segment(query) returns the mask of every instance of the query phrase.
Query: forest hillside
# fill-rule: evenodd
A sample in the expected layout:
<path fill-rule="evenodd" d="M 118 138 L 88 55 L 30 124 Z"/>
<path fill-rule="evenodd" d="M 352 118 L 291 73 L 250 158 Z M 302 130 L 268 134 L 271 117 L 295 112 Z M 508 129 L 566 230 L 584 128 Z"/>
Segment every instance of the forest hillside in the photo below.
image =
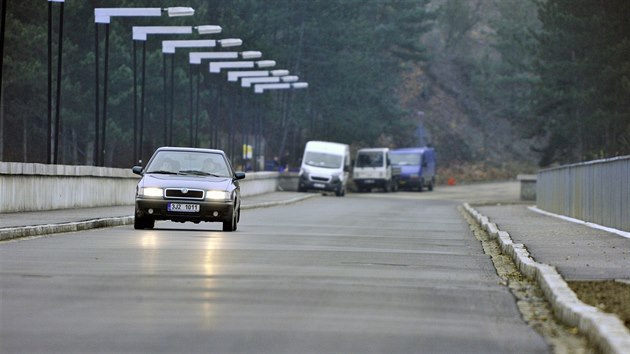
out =
<path fill-rule="evenodd" d="M 350 144 L 353 149 L 371 146 L 405 147 L 432 144 L 438 153 L 441 177 L 475 180 L 507 178 L 545 166 L 630 154 L 630 20 L 630 2 L 623 0 L 272 0 L 187 0 L 177 5 L 194 7 L 194 17 L 113 18 L 109 26 L 94 24 L 94 8 L 167 7 L 171 2 L 158 0 L 99 0 L 44 4 L 40 1 L 2 0 L 3 54 L 0 111 L 0 161 L 47 162 L 58 152 L 57 163 L 127 167 L 163 144 L 211 147 L 225 149 L 237 164 L 242 164 L 242 144 L 253 145 L 256 157 L 288 156 L 293 166 L 297 164 L 306 140 L 328 140 Z M 132 40 L 132 26 L 182 26 L 221 25 L 222 33 L 209 36 L 192 33 L 185 39 L 240 38 L 244 44 L 235 48 L 215 48 L 211 51 L 261 51 L 263 60 L 275 60 L 275 69 L 285 69 L 308 84 L 308 89 L 275 91 L 260 95 L 227 80 L 225 72 L 211 75 L 206 62 L 196 67 L 188 63 L 189 47 L 172 54 L 162 54 L 162 40 L 183 39 L 175 35 L 149 38 L 145 43 Z M 107 52 L 108 74 L 103 72 Z"/>

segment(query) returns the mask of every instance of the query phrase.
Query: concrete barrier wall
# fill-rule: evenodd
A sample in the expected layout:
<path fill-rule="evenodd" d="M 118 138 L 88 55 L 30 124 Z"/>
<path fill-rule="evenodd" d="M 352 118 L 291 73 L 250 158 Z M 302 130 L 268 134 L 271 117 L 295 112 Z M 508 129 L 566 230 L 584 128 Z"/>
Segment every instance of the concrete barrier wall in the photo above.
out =
<path fill-rule="evenodd" d="M 537 205 L 540 209 L 589 222 L 630 232 L 630 156 L 609 159 L 600 160 L 543 170 L 539 172 L 537 179 Z"/>
<path fill-rule="evenodd" d="M 278 184 L 278 180 L 279 172 L 250 172 L 246 174 L 246 178 L 239 181 L 241 188 L 241 197 L 262 194 L 272 192 L 277 190 Z"/>
<path fill-rule="evenodd" d="M 92 207 L 124 205 L 130 205 L 134 204 L 135 189 L 140 176 L 132 174 L 131 169 L 123 169 L 87 166 L 74 166 L 0 162 L 0 213 Z M 278 189 L 279 172 L 247 173 L 246 179 L 241 181 L 241 196 L 247 196 L 271 192 Z"/>

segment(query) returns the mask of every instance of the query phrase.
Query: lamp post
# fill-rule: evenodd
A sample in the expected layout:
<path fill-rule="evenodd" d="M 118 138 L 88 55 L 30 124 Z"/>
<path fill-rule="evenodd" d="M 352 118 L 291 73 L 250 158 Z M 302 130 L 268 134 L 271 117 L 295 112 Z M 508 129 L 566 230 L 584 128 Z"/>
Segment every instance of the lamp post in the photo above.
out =
<path fill-rule="evenodd" d="M 281 83 L 297 82 L 299 78 L 296 76 L 288 75 L 283 76 L 279 76 L 261 77 L 242 77 L 241 84 L 242 87 L 251 87 L 252 84 L 275 83 Z"/>
<path fill-rule="evenodd" d="M 251 87 L 252 84 L 263 83 L 294 82 L 298 80 L 298 76 L 289 76 L 289 70 L 275 69 L 277 70 L 265 71 L 248 71 L 228 72 L 228 76 L 231 81 L 236 81 L 240 78 L 242 87 Z M 256 171 L 258 168 L 259 157 L 262 150 L 262 115 L 260 114 L 259 99 L 254 99 L 257 107 L 255 110 L 256 114 L 254 126 L 253 131 L 254 129 L 254 170 Z"/>
<path fill-rule="evenodd" d="M 132 28 L 133 34 L 132 36 L 134 44 L 134 137 L 134 162 L 140 159 L 142 154 L 144 113 L 145 84 L 146 70 L 145 72 L 146 60 L 146 43 L 149 34 L 154 35 L 188 34 L 192 34 L 194 29 L 199 35 L 220 33 L 222 30 L 221 26 L 211 25 L 193 26 L 135 26 Z M 137 83 L 136 74 L 137 70 L 136 59 L 136 45 L 137 41 L 142 41 L 143 45 L 142 60 L 141 96 L 140 119 L 140 131 L 138 134 L 137 97 Z M 166 91 L 166 65 L 164 60 L 163 68 L 164 84 L 164 88 Z M 166 102 L 164 99 L 164 113 L 165 121 L 167 116 L 166 109 Z"/>
<path fill-rule="evenodd" d="M 198 73 L 197 78 L 197 94 L 195 115 L 196 117 L 196 124 L 194 141 L 195 147 L 198 144 L 197 133 L 199 129 L 199 91 L 200 93 L 199 85 L 201 73 L 200 67 L 201 67 L 202 60 L 239 59 L 239 57 L 243 59 L 256 59 L 262 57 L 262 53 L 259 51 L 243 51 L 241 52 L 189 52 L 189 63 L 191 66 L 196 65 Z M 222 46 L 224 47 L 237 44 L 237 42 L 231 41 L 227 41 L 228 45 L 224 44 Z M 219 90 L 220 86 L 217 86 L 217 91 Z M 212 139 L 212 132 L 211 130 L 210 134 Z M 191 94 L 191 103 L 192 101 L 192 92 Z M 225 41 L 221 42 L 225 44 Z"/>
<path fill-rule="evenodd" d="M 168 145 L 172 145 L 174 104 L 174 76 L 175 54 L 177 48 L 186 48 L 221 47 L 232 47 L 242 45 L 242 40 L 235 38 L 226 38 L 228 39 L 210 40 L 181 40 L 163 41 L 162 50 L 163 54 L 171 54 L 171 88 L 170 105 L 171 103 L 168 125 L 169 134 L 168 135 Z M 192 70 L 193 66 L 189 64 L 189 76 L 190 98 L 189 106 L 190 122 L 189 128 L 190 146 L 194 146 L 194 138 L 193 131 L 194 125 L 193 102 L 193 75 Z M 165 141 L 167 136 L 166 121 L 165 121 Z"/>
<path fill-rule="evenodd" d="M 133 71 L 134 75 L 133 80 L 134 100 L 134 136 L 133 140 L 134 148 L 134 156 L 133 154 L 134 163 L 141 159 L 142 143 L 142 136 L 143 125 L 145 88 L 146 66 L 146 43 L 149 34 L 158 34 L 162 35 L 171 34 L 192 34 L 193 28 L 190 26 L 135 26 L 132 28 L 133 50 Z M 142 41 L 142 61 L 141 94 L 140 117 L 140 124 L 138 122 L 137 87 L 137 61 L 136 53 L 137 41 Z M 138 125 L 140 125 L 140 129 L 138 129 Z"/>
<path fill-rule="evenodd" d="M 161 16 L 164 11 L 170 17 L 190 16 L 194 14 L 194 9 L 190 7 L 170 7 L 166 8 L 94 8 L 95 22 L 95 73 L 96 77 L 95 98 L 95 134 L 94 157 L 95 165 L 104 165 L 104 150 L 106 138 L 108 73 L 109 31 L 109 25 L 112 17 L 142 17 Z M 100 87 L 99 80 L 99 45 L 98 24 L 105 24 L 105 45 L 103 96 L 103 114 L 102 143 L 100 142 L 99 115 L 99 91 Z"/>
<path fill-rule="evenodd" d="M 308 88 L 308 82 L 292 82 L 295 79 L 292 77 L 287 80 L 291 82 L 275 83 L 264 83 L 254 84 L 254 92 L 257 94 L 262 94 L 266 91 L 275 90 L 289 90 L 293 91 L 293 89 L 304 89 Z M 281 154 L 283 152 L 286 142 L 287 137 L 288 129 L 285 128 L 282 138 L 280 150 Z M 284 115 L 286 117 L 290 117 L 290 104 L 291 100 L 288 100 L 286 111 Z"/>
<path fill-rule="evenodd" d="M 5 27 L 6 23 L 7 5 L 8 0 L 1 0 L 0 27 L 0 161 L 4 160 L 4 111 L 2 103 L 3 98 L 2 89 L 3 83 L 2 79 L 3 75 L 3 67 L 4 49 Z M 50 156 L 50 153 L 47 155 Z"/>
<path fill-rule="evenodd" d="M 308 88 L 308 82 L 300 82 L 290 83 L 286 82 L 284 83 L 278 83 L 258 84 L 254 85 L 255 93 L 264 93 L 265 90 L 271 90 L 292 89 L 301 89 Z"/>
<path fill-rule="evenodd" d="M 210 62 L 209 67 L 210 73 L 220 74 L 222 69 L 226 69 L 267 68 L 275 66 L 276 62 L 273 60 L 260 60 L 258 61 L 237 61 L 215 62 Z M 229 119 L 230 121 L 230 130 L 228 135 L 229 143 L 229 152 L 231 159 L 233 159 L 234 135 L 234 120 L 232 111 L 230 111 Z M 257 73 L 252 72 L 254 71 L 242 72 L 234 71 L 228 72 L 228 81 L 237 81 L 241 73 L 247 73 L 245 75 L 256 75 L 263 76 L 268 75 L 268 71 L 264 70 Z M 238 99 L 242 98 L 239 90 Z"/>
<path fill-rule="evenodd" d="M 58 153 L 60 122 L 60 103 L 61 81 L 63 42 L 63 24 L 64 0 L 48 0 L 48 101 L 48 129 L 47 160 L 48 164 L 58 164 Z M 52 22 L 53 2 L 60 2 L 59 19 L 59 29 L 56 78 L 57 82 L 56 89 L 55 112 L 55 118 L 53 119 L 52 108 Z M 54 141 L 54 153 L 53 150 L 53 139 Z M 55 128 L 53 129 L 53 121 Z M 54 131 L 54 140 L 53 138 Z"/>

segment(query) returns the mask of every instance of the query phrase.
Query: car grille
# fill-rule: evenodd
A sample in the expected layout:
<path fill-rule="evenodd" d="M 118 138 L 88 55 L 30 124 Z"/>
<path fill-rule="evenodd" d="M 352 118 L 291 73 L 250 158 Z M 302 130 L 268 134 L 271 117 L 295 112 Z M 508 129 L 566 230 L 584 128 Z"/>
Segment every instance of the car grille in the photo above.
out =
<path fill-rule="evenodd" d="M 204 191 L 195 189 L 177 188 L 170 188 L 165 190 L 165 197 L 168 199 L 185 199 L 202 200 L 204 197 Z"/>
<path fill-rule="evenodd" d="M 311 180 L 321 182 L 328 182 L 329 180 L 329 178 L 327 177 L 321 177 L 315 176 L 311 176 Z"/>

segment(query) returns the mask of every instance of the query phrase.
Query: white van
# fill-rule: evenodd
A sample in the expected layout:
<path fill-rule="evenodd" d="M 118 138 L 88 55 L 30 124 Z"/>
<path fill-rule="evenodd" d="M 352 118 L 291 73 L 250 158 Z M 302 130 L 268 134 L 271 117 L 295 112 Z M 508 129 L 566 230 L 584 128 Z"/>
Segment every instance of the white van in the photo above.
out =
<path fill-rule="evenodd" d="M 332 191 L 338 196 L 345 196 L 347 182 L 350 169 L 350 160 L 349 145 L 331 142 L 317 141 L 310 141 L 306 144 L 299 174 L 298 191 L 305 192 L 309 190 L 326 191 Z"/>
<path fill-rule="evenodd" d="M 396 191 L 398 187 L 398 180 L 400 176 L 400 168 L 392 165 L 390 158 L 390 150 L 387 148 L 365 148 L 358 150 L 353 172 L 353 180 L 359 192 L 370 191 L 374 188 L 382 188 L 385 192 Z"/>

